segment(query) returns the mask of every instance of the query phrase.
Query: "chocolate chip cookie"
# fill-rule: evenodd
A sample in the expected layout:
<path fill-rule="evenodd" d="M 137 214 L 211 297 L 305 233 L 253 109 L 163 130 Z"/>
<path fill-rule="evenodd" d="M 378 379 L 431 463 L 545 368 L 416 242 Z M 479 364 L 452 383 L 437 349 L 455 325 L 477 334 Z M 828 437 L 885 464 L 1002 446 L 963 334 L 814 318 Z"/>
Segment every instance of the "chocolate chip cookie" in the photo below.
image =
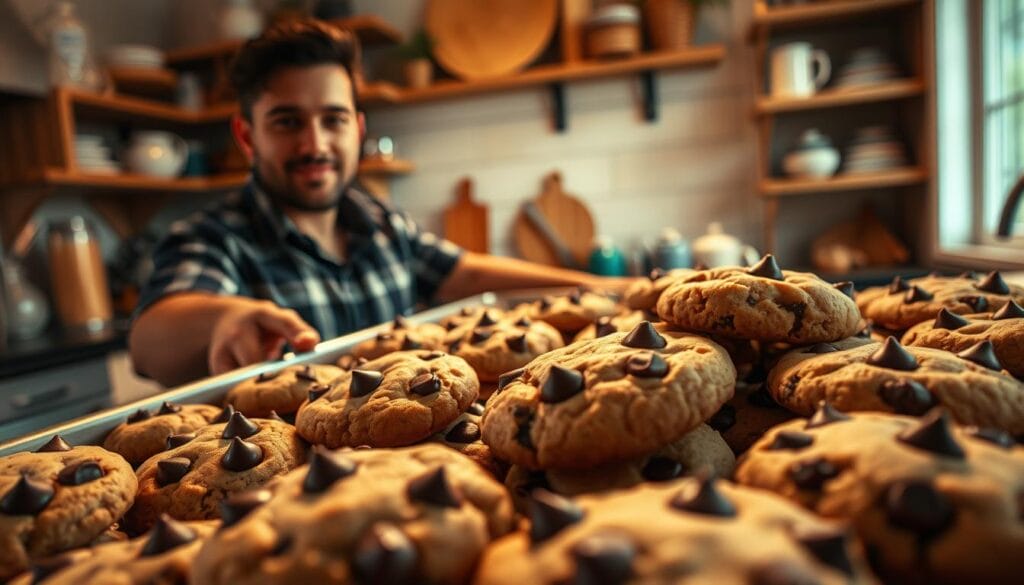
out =
<path fill-rule="evenodd" d="M 1024 379 L 1024 310 L 1015 301 L 1011 301 L 994 313 L 961 316 L 942 308 L 933 321 L 927 321 L 914 326 L 903 336 L 902 343 L 906 345 L 936 348 L 956 353 L 967 350 L 971 347 L 986 340 L 991 342 L 995 356 L 1004 369 L 1019 379 Z"/>
<path fill-rule="evenodd" d="M 437 443 L 458 451 L 480 465 L 500 481 L 504 479 L 508 471 L 508 465 L 496 458 L 488 447 L 482 440 L 482 433 L 480 429 L 480 421 L 484 408 L 481 403 L 474 403 L 469 410 L 461 415 L 445 428 L 430 437 L 427 442 Z"/>
<path fill-rule="evenodd" d="M 730 267 L 705 270 L 670 285 L 662 294 L 657 305 L 657 312 L 662 319 L 683 329 L 746 339 L 804 344 L 833 341 L 849 337 L 857 331 L 860 315 L 852 297 L 852 287 L 849 283 L 829 284 L 813 274 L 780 270 L 773 257 L 769 254 L 751 268 Z"/>
<path fill-rule="evenodd" d="M 484 440 L 501 459 L 533 469 L 564 468 L 576 469 L 643 457 L 677 440 L 713 414 L 732 396 L 736 373 L 724 349 L 706 338 L 679 332 L 644 321 L 628 333 L 614 333 L 592 340 L 579 342 L 542 355 L 521 369 L 508 373 L 499 384 L 500 390 L 489 399 L 481 424 Z"/>
<path fill-rule="evenodd" d="M 738 382 L 734 396 L 706 421 L 707 425 L 719 432 L 727 444 L 737 456 L 745 452 L 772 427 L 796 418 L 796 414 L 784 408 L 776 402 L 768 391 L 764 383 L 744 383 Z"/>
<path fill-rule="evenodd" d="M 655 322 L 661 320 L 655 315 L 650 315 L 647 311 L 634 310 L 626 312 L 622 312 L 613 316 L 602 316 L 577 333 L 573 339 L 574 342 L 597 338 L 613 332 L 627 332 L 633 329 L 636 325 L 645 320 Z"/>
<path fill-rule="evenodd" d="M 108 585 L 114 583 L 126 585 L 189 583 L 192 563 L 204 539 L 215 533 L 219 523 L 214 521 L 179 522 L 164 514 L 149 533 L 131 541 L 109 543 L 46 559 L 34 565 L 31 572 L 12 582 L 11 585 L 27 585 L 40 583 L 46 585 Z"/>
<path fill-rule="evenodd" d="M 448 351 L 464 359 L 476 372 L 481 382 L 496 382 L 502 373 L 521 367 L 542 354 L 564 345 L 561 334 L 549 324 L 522 316 L 514 320 L 506 318 L 494 318 L 491 311 L 484 311 L 478 320 L 468 327 L 464 326 L 453 330 L 448 337 Z"/>
<path fill-rule="evenodd" d="M 56 435 L 35 452 L 22 452 L 0 458 L 0 579 L 6 579 L 26 569 L 31 561 L 89 543 L 110 528 L 132 505 L 137 486 L 136 476 L 127 461 L 119 455 L 95 446 L 71 446 Z"/>
<path fill-rule="evenodd" d="M 443 349 L 445 337 L 447 332 L 445 328 L 433 323 L 414 324 L 400 316 L 393 321 L 391 330 L 378 333 L 374 338 L 358 344 L 352 351 L 352 355 L 357 358 L 364 358 L 371 360 L 396 351 L 405 351 L 419 349 Z"/>
<path fill-rule="evenodd" d="M 500 540 L 485 552 L 474 584 L 479 585 L 530 585 L 657 583 L 709 583 L 734 585 L 874 583 L 859 545 L 841 524 L 825 521 L 775 495 L 702 477 L 677 480 L 662 484 L 644 484 L 628 490 L 570 499 L 542 490 L 535 492 L 529 531 L 521 531 Z"/>
<path fill-rule="evenodd" d="M 264 373 L 240 383 L 228 391 L 223 403 L 232 405 L 246 416 L 265 418 L 273 411 L 281 415 L 287 415 L 295 413 L 310 391 L 326 385 L 341 374 L 342 370 L 336 366 L 315 364 L 289 366 L 277 371 Z"/>
<path fill-rule="evenodd" d="M 129 416 L 126 421 L 113 429 L 104 440 L 103 448 L 121 455 L 133 466 L 137 466 L 150 457 L 166 448 L 166 440 L 169 435 L 189 433 L 208 424 L 217 417 L 221 409 L 213 406 L 202 404 L 187 404 L 181 405 L 164 402 L 155 414 L 149 411 L 141 409 Z"/>
<path fill-rule="evenodd" d="M 368 362 L 360 368 L 341 374 L 325 391 L 311 393 L 308 400 L 300 407 L 296 419 L 296 427 L 305 440 L 333 448 L 348 446 L 394 447 L 416 443 L 443 429 L 474 403 L 479 393 L 479 383 L 476 373 L 462 358 L 436 351 L 419 350 L 395 352 Z"/>
<path fill-rule="evenodd" d="M 568 295 L 556 297 L 545 297 L 532 303 L 527 311 L 527 315 L 530 319 L 543 321 L 548 323 L 560 331 L 571 336 L 603 316 L 613 316 L 620 310 L 612 299 L 602 294 L 585 290 L 581 291 L 574 291 Z"/>
<path fill-rule="evenodd" d="M 819 344 L 795 350 L 783 357 L 769 375 L 769 389 L 775 399 L 785 407 L 804 416 L 810 416 L 821 400 L 827 400 L 840 411 L 879 411 L 918 416 L 938 405 L 945 406 L 959 423 L 1000 428 L 1017 436 L 1024 435 L 1024 383 L 1003 372 L 987 341 L 957 354 L 924 347 L 903 347 L 893 336 L 882 344 L 852 339 L 833 344 Z"/>
<path fill-rule="evenodd" d="M 937 408 L 922 419 L 878 413 L 842 414 L 826 406 L 807 421 L 793 421 L 770 431 L 740 462 L 735 475 L 738 482 L 778 493 L 826 517 L 849 520 L 872 554 L 876 569 L 892 583 L 1018 583 L 1024 542 L 1021 519 L 1024 508 L 1024 449 L 1003 433 L 989 429 L 960 428 L 950 424 L 948 414 Z"/>
<path fill-rule="evenodd" d="M 919 323 L 933 320 L 941 308 L 959 315 L 980 313 L 1000 310 L 1010 299 L 1024 305 L 1024 287 L 1007 284 L 1002 278 L 999 272 L 995 271 L 979 279 L 970 274 L 953 277 L 932 275 L 903 281 L 898 276 L 889 286 L 867 289 L 858 295 L 857 302 L 864 317 L 891 331 L 902 332 Z"/>
<path fill-rule="evenodd" d="M 653 269 L 646 278 L 638 278 L 628 286 L 623 295 L 622 302 L 629 308 L 635 310 L 654 310 L 661 295 L 668 286 L 679 280 L 692 276 L 698 271 L 690 269 L 675 269 L 666 272 L 660 269 Z"/>
<path fill-rule="evenodd" d="M 134 505 L 125 517 L 125 526 L 131 532 L 137 534 L 149 529 L 164 512 L 177 520 L 206 520 L 219 518 L 218 503 L 230 494 L 261 486 L 277 476 L 305 463 L 307 446 L 290 424 L 270 419 L 249 419 L 240 412 L 234 412 L 226 423 L 211 424 L 195 432 L 194 436 L 172 436 L 169 442 L 173 446 L 147 460 L 137 470 L 139 488 Z"/>
<path fill-rule="evenodd" d="M 307 465 L 276 481 L 273 494 L 256 492 L 226 500 L 225 527 L 208 540 L 197 556 L 193 578 L 194 585 L 324 583 L 467 583 L 481 552 L 491 541 L 514 528 L 511 500 L 504 488 L 479 466 L 458 453 L 438 445 L 427 444 L 408 448 L 328 451 L 317 448 Z"/>

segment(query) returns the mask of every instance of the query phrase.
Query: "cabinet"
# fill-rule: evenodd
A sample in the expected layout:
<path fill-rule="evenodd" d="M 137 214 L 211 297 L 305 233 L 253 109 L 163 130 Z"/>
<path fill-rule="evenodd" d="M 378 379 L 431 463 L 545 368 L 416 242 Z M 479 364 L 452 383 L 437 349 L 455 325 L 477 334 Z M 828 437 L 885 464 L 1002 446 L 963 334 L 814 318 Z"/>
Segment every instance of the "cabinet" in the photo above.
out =
<path fill-rule="evenodd" d="M 911 249 L 922 250 L 926 195 L 934 171 L 929 167 L 935 139 L 933 124 L 933 78 L 934 0 L 834 0 L 785 5 L 755 0 L 750 40 L 754 43 L 756 69 L 754 114 L 758 131 L 756 185 L 763 204 L 763 243 L 768 252 L 776 249 L 780 206 L 799 197 L 821 198 L 819 205 L 828 206 L 828 197 L 868 197 L 884 190 L 900 200 L 896 231 Z M 845 160 L 855 127 L 879 124 L 892 127 L 908 153 L 906 164 L 869 172 L 849 172 L 846 159 L 835 176 L 821 179 L 789 178 L 782 172 L 781 161 L 799 133 L 806 128 L 817 127 L 834 137 Z M 770 92 L 770 64 L 772 52 L 784 43 L 806 40 L 832 55 L 833 80 L 856 48 L 877 46 L 892 59 L 900 73 L 890 78 L 856 85 L 831 83 L 810 97 L 773 97 Z M 829 226 L 814 226 L 822 231 Z"/>

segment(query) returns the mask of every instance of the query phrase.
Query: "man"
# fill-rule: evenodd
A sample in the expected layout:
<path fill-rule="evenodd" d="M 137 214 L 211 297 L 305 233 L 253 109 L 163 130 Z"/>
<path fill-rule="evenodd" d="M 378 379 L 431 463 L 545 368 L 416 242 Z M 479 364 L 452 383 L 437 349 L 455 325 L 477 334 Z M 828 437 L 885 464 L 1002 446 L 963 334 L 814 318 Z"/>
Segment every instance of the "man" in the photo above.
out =
<path fill-rule="evenodd" d="M 243 47 L 232 69 L 232 80 L 239 95 L 241 114 L 232 120 L 232 135 L 251 162 L 252 178 L 244 189 L 205 211 L 171 226 L 169 234 L 154 253 L 154 274 L 142 294 L 129 340 L 135 370 L 169 386 L 277 357 L 286 343 L 297 351 L 311 350 L 319 340 L 368 327 L 410 311 L 417 300 L 454 299 L 493 289 L 584 284 L 593 287 L 621 288 L 622 282 L 511 259 L 467 252 L 420 229 L 407 215 L 353 187 L 366 122 L 356 100 L 354 81 L 359 58 L 357 44 L 349 33 L 314 21 L 298 21 L 276 26 Z"/>

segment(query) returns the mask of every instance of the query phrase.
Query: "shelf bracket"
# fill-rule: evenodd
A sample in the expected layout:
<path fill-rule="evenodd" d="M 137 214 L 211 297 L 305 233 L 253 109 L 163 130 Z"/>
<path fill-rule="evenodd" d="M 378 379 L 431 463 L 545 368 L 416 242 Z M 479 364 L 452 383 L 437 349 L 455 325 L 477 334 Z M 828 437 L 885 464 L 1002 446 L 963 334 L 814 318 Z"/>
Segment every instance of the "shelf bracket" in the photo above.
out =
<path fill-rule="evenodd" d="M 560 133 L 564 133 L 567 128 L 566 115 L 567 117 L 565 98 L 565 90 L 564 83 L 558 82 L 550 84 L 552 100 L 552 111 L 553 125 L 555 130 Z"/>
<path fill-rule="evenodd" d="M 653 70 L 646 70 L 640 73 L 642 97 L 643 101 L 643 113 L 645 121 L 652 123 L 657 121 L 659 113 L 659 102 L 658 98 L 656 74 Z"/>

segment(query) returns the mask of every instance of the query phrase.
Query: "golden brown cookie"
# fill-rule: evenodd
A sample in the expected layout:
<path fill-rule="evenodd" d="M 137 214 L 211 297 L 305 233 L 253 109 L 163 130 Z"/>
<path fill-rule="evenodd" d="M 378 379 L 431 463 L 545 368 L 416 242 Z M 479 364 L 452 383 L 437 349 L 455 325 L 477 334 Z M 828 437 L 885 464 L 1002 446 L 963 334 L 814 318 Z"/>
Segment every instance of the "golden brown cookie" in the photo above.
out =
<path fill-rule="evenodd" d="M 923 419 L 878 413 L 859 413 L 844 415 L 826 407 L 809 420 L 792 421 L 772 430 L 748 452 L 737 467 L 736 478 L 739 483 L 776 492 L 825 517 L 849 520 L 872 554 L 876 569 L 892 583 L 1017 583 L 1021 577 L 1019 560 L 1024 552 L 1024 531 L 1021 527 L 1022 494 L 1024 490 L 1024 448 L 1014 445 L 1011 438 L 996 431 L 960 428 L 949 424 L 948 415 L 938 408 Z"/>
<path fill-rule="evenodd" d="M 571 336 L 588 325 L 595 322 L 597 318 L 604 316 L 612 316 L 620 311 L 613 300 L 603 294 L 586 290 L 581 292 L 575 291 L 567 295 L 558 297 L 545 297 L 536 301 L 530 305 L 526 315 L 531 319 L 547 322 L 558 330 Z"/>
<path fill-rule="evenodd" d="M 977 315 L 961 316 L 942 308 L 934 320 L 921 323 L 913 327 L 903 336 L 902 343 L 908 345 L 941 349 L 956 353 L 967 350 L 976 345 L 985 341 L 991 342 L 995 356 L 1004 369 L 1019 379 L 1024 379 L 1024 310 L 1015 301 L 1011 301 L 995 312 Z"/>
<path fill-rule="evenodd" d="M 634 310 L 654 310 L 661 295 L 668 286 L 681 279 L 685 279 L 698 271 L 691 269 L 675 269 L 667 272 L 660 269 L 653 269 L 646 278 L 639 278 L 629 285 L 623 295 L 622 302 L 627 307 Z"/>
<path fill-rule="evenodd" d="M 595 322 L 588 325 L 577 333 L 573 339 L 574 342 L 597 338 L 613 332 L 627 332 L 633 329 L 636 325 L 645 320 L 655 322 L 661 320 L 656 315 L 652 317 L 648 312 L 639 310 L 632 310 L 627 312 L 622 312 L 616 315 L 599 317 Z"/>
<path fill-rule="evenodd" d="M 482 440 L 482 433 L 479 426 L 484 407 L 481 403 L 477 402 L 444 429 L 429 438 L 428 442 L 441 444 L 457 451 L 471 459 L 489 472 L 500 481 L 504 479 L 508 471 L 508 465 L 497 459 L 486 444 Z"/>
<path fill-rule="evenodd" d="M 269 418 L 272 411 L 282 415 L 289 415 L 295 413 L 310 391 L 325 386 L 332 380 L 341 374 L 342 370 L 336 366 L 319 364 L 291 365 L 273 372 L 266 372 L 238 384 L 229 390 L 224 399 L 224 404 L 233 406 L 248 417 Z"/>
<path fill-rule="evenodd" d="M 137 466 L 153 455 L 165 449 L 167 437 L 176 434 L 188 433 L 208 424 L 216 418 L 221 411 L 218 407 L 202 404 L 173 404 L 165 401 L 155 414 L 143 409 L 138 410 L 123 423 L 114 428 L 105 438 L 103 447 L 110 451 L 120 454 L 133 466 Z"/>
<path fill-rule="evenodd" d="M 493 311 L 484 311 L 476 321 L 452 330 L 447 339 L 448 351 L 464 359 L 476 372 L 481 382 L 496 382 L 502 373 L 524 366 L 538 356 L 553 349 L 563 347 L 562 337 L 558 330 L 543 321 L 532 320 L 525 316 L 512 319 L 494 315 Z"/>
<path fill-rule="evenodd" d="M 420 349 L 438 350 L 443 349 L 446 332 L 445 328 L 433 323 L 413 324 L 403 317 L 399 316 L 392 323 L 391 330 L 378 333 L 374 338 L 358 344 L 352 351 L 352 355 L 356 358 L 364 358 L 371 360 L 398 351 L 406 351 Z"/>
<path fill-rule="evenodd" d="M 765 383 L 741 383 L 737 382 L 735 394 L 722 408 L 706 421 L 707 425 L 719 432 L 728 445 L 736 455 L 740 455 L 748 450 L 768 429 L 797 417 L 797 415 L 779 405 L 767 390 Z"/>

